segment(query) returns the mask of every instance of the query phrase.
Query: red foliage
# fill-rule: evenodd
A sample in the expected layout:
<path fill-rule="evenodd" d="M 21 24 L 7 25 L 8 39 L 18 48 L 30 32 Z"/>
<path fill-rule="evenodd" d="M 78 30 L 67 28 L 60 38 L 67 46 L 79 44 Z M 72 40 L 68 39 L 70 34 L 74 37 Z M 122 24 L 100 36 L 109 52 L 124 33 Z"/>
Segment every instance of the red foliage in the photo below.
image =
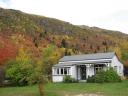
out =
<path fill-rule="evenodd" d="M 2 47 L 0 49 L 0 64 L 3 64 L 8 60 L 15 57 L 17 52 L 15 45 L 13 43 L 6 39 L 4 39 L 0 37 L 0 44 Z"/>

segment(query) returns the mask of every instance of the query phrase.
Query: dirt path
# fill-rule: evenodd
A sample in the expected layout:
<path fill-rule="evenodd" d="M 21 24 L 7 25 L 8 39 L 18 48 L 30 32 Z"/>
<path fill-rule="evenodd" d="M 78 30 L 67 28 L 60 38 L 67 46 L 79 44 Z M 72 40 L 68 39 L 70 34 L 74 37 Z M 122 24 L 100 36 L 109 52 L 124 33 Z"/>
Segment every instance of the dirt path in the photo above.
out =
<path fill-rule="evenodd" d="M 105 95 L 97 94 L 90 93 L 86 93 L 84 94 L 72 95 L 65 94 L 67 95 L 64 96 L 103 96 Z"/>

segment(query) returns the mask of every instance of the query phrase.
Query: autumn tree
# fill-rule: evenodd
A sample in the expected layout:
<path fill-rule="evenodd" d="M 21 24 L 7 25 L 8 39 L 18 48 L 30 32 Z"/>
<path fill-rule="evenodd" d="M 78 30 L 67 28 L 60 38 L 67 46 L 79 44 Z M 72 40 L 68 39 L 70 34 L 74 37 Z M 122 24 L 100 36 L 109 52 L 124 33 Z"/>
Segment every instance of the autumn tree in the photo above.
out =
<path fill-rule="evenodd" d="M 47 80 L 51 80 L 52 67 L 54 63 L 55 65 L 59 59 L 64 52 L 64 49 L 63 48 L 59 49 L 58 49 L 53 45 L 49 44 L 49 45 L 46 46 L 48 47 L 43 48 L 42 54 L 42 58 L 38 59 L 37 59 L 35 63 L 37 64 L 37 69 L 40 70 L 41 70 L 41 72 L 39 71 L 41 74 L 42 72 L 42 75 L 38 74 L 40 75 L 38 79 L 38 86 L 39 84 L 38 88 L 39 86 L 40 95 L 43 96 L 44 96 L 44 87 L 45 83 Z"/>
<path fill-rule="evenodd" d="M 120 47 L 115 47 L 115 49 L 114 50 L 119 58 L 120 60 L 122 56 L 122 53 Z"/>
<path fill-rule="evenodd" d="M 0 86 L 4 85 L 3 84 L 4 78 L 5 80 L 4 70 L 3 66 L 0 66 Z"/>
<path fill-rule="evenodd" d="M 15 60 L 12 60 L 8 62 L 8 65 L 6 73 L 7 77 L 11 79 L 12 82 L 18 85 L 25 85 L 29 83 L 32 83 L 31 80 L 28 79 L 30 79 L 33 72 L 32 68 L 33 69 L 32 61 L 30 57 L 25 51 L 23 48 L 20 48 L 18 54 L 19 55 L 17 55 Z"/>
<path fill-rule="evenodd" d="M 30 79 L 31 83 L 32 81 L 36 81 L 37 85 L 38 83 L 38 87 L 40 95 L 40 96 L 44 96 L 44 92 L 45 94 L 44 89 L 45 83 L 47 82 L 47 78 L 45 72 L 46 71 L 45 68 L 46 67 L 42 62 L 40 59 L 42 58 L 36 59 L 32 58 L 34 59 L 33 62 L 34 60 L 33 69 L 32 68 L 33 72 Z"/>
<path fill-rule="evenodd" d="M 67 43 L 65 39 L 62 39 L 61 44 L 62 47 L 66 48 L 67 47 Z"/>
<path fill-rule="evenodd" d="M 71 49 L 65 49 L 65 56 L 69 56 L 74 54 L 73 50 Z"/>
<path fill-rule="evenodd" d="M 14 58 L 16 55 L 17 50 L 16 49 L 14 46 L 15 45 L 10 43 L 4 42 L 4 44 L 0 44 L 3 46 L 0 48 L 0 64 L 4 64 L 7 60 Z"/>
<path fill-rule="evenodd" d="M 45 70 L 48 70 L 45 72 L 49 78 L 50 80 L 51 76 L 51 71 L 53 70 L 51 70 L 53 65 L 57 60 L 58 56 L 57 58 L 58 54 L 56 52 L 55 46 L 53 45 L 48 45 L 47 47 L 43 49 L 43 53 L 41 54 L 43 54 L 42 59 L 43 63 L 46 67 L 45 66 Z"/>
<path fill-rule="evenodd" d="M 124 65 L 128 67 L 128 51 L 127 50 L 123 50 L 121 55 L 122 55 L 121 61 L 122 60 L 124 64 Z"/>

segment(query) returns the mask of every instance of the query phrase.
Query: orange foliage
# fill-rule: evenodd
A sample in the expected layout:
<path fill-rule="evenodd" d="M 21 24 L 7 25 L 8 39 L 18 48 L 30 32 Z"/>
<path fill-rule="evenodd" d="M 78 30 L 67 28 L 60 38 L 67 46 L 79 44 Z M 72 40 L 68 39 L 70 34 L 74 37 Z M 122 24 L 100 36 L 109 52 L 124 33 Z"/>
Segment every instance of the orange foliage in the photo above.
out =
<path fill-rule="evenodd" d="M 0 49 L 0 64 L 5 64 L 3 63 L 10 59 L 15 57 L 16 56 L 17 50 L 13 43 L 6 39 L 4 39 L 0 37 L 0 44 L 2 47 Z"/>

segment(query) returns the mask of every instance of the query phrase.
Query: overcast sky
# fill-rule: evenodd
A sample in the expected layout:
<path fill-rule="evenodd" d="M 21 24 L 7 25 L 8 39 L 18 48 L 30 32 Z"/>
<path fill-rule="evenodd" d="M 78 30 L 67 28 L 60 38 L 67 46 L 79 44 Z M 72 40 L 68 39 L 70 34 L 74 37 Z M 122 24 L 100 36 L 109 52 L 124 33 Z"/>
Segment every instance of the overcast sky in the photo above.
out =
<path fill-rule="evenodd" d="M 23 11 L 29 13 L 46 16 L 49 17 L 55 18 L 69 22 L 76 25 L 82 25 L 95 26 L 108 29 L 121 31 L 125 33 L 128 33 L 128 0 L 0 0 L 0 7 L 7 8 L 15 9 Z"/>

